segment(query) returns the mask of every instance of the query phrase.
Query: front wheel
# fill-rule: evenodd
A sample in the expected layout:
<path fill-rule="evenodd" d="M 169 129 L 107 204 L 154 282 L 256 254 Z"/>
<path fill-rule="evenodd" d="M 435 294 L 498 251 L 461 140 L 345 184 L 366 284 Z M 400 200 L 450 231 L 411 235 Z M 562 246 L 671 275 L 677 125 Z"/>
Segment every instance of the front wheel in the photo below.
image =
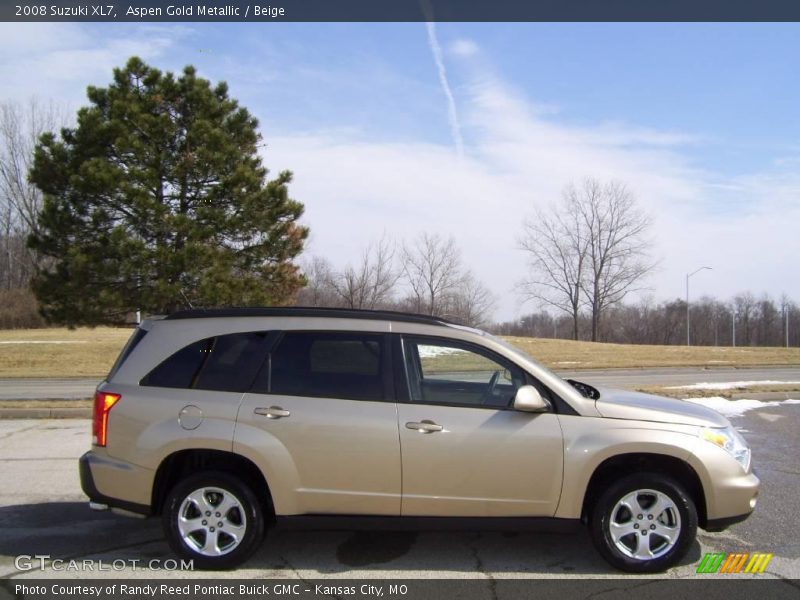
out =
<path fill-rule="evenodd" d="M 672 566 L 684 556 L 695 538 L 697 527 L 697 511 L 693 501 L 680 484 L 668 477 L 652 473 L 643 473 L 628 476 L 609 486 L 596 502 L 591 515 L 590 530 L 593 542 L 603 557 L 613 566 L 624 571 L 639 573 L 649 573 L 663 571 Z"/>
<path fill-rule="evenodd" d="M 259 546 L 264 534 L 264 516 L 260 503 L 250 488 L 237 478 L 222 472 L 208 471 L 189 476 L 178 483 L 167 496 L 162 518 L 164 531 L 170 546 L 179 556 L 193 561 L 197 569 L 227 569 L 235 567 L 247 560 Z"/>

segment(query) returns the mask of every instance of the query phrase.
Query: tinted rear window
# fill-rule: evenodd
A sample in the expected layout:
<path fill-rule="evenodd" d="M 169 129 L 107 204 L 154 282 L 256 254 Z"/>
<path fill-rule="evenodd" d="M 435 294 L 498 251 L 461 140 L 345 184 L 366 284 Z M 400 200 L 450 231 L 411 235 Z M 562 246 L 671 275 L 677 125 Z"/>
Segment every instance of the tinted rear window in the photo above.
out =
<path fill-rule="evenodd" d="M 221 336 L 216 338 L 207 361 L 198 375 L 193 387 L 198 389 L 243 392 L 248 388 L 256 372 L 264 361 L 265 355 L 263 348 L 265 333 L 243 333 Z"/>
<path fill-rule="evenodd" d="M 310 332 L 290 332 L 285 334 L 271 357 L 271 379 L 267 368 L 262 370 L 254 386 L 255 392 L 314 397 L 324 397 L 361 400 L 385 400 L 382 371 L 384 346 L 382 334 Z"/>
<path fill-rule="evenodd" d="M 158 387 L 179 388 L 191 388 L 195 378 L 201 369 L 211 350 L 215 338 L 208 338 L 194 343 L 185 347 L 172 355 L 156 367 L 140 381 L 142 385 Z"/>
<path fill-rule="evenodd" d="M 105 380 L 110 380 L 124 363 L 139 343 L 140 343 L 147 333 L 146 330 L 137 327 L 126 343 L 107 376 Z"/>
<path fill-rule="evenodd" d="M 238 392 L 246 391 L 258 370 L 264 361 L 266 349 L 264 343 L 267 333 L 263 332 L 247 332 L 207 338 L 189 345 L 175 353 L 161 363 L 142 379 L 141 385 L 159 387 Z"/>

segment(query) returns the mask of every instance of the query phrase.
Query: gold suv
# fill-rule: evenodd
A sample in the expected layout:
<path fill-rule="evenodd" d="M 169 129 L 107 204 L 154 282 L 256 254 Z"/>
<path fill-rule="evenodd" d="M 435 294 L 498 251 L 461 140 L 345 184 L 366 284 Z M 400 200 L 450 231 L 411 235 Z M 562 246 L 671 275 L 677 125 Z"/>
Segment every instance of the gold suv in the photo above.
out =
<path fill-rule="evenodd" d="M 353 528 L 533 528 L 587 524 L 596 548 L 613 567 L 632 572 L 662 571 L 681 559 L 695 539 L 697 527 L 717 531 L 746 518 L 755 507 L 759 481 L 751 471 L 749 447 L 740 435 L 718 412 L 693 404 L 639 393 L 599 390 L 577 381 L 565 381 L 502 339 L 432 317 L 379 311 L 290 308 L 189 310 L 142 322 L 95 394 L 92 449 L 80 458 L 81 483 L 93 507 L 162 516 L 165 534 L 175 552 L 202 568 L 230 568 L 243 562 L 256 550 L 270 527 Z"/>

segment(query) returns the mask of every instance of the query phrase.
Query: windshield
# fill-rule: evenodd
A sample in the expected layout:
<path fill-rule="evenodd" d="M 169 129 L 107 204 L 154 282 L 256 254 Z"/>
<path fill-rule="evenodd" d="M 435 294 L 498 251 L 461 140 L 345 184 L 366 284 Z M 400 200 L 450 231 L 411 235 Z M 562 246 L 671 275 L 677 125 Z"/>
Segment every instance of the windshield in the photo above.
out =
<path fill-rule="evenodd" d="M 519 348 L 501 338 L 476 329 L 475 331 L 497 343 L 517 356 L 527 361 L 531 362 L 541 369 L 551 374 L 556 377 L 562 378 L 561 377 Z"/>
<path fill-rule="evenodd" d="M 592 386 L 572 379 L 565 379 L 527 354 L 519 348 L 499 337 L 487 333 L 480 330 L 474 330 L 497 343 L 521 359 L 534 363 L 539 368 L 568 383 L 577 390 L 584 397 L 597 400 L 600 396 L 599 391 Z"/>

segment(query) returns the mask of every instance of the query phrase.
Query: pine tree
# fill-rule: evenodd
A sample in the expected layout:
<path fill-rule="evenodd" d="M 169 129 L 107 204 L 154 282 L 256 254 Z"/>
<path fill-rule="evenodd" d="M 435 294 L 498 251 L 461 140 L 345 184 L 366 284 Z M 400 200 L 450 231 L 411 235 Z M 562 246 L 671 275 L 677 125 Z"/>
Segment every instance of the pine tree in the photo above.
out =
<path fill-rule="evenodd" d="M 188 65 L 179 77 L 152 68 L 134 56 L 123 69 L 116 69 L 109 88 L 88 87 L 90 105 L 77 111 L 77 127 L 43 135 L 36 149 L 30 179 L 44 194 L 39 233 L 30 237 L 29 243 L 45 260 L 32 285 L 46 319 L 70 325 L 120 322 L 135 309 L 155 315 L 188 306 L 272 305 L 289 302 L 305 281 L 292 260 L 301 252 L 309 230 L 297 224 L 304 206 L 287 195 L 292 173 L 285 171 L 270 181 L 258 155 L 258 121 L 229 96 L 225 82 L 213 86 Z"/>

